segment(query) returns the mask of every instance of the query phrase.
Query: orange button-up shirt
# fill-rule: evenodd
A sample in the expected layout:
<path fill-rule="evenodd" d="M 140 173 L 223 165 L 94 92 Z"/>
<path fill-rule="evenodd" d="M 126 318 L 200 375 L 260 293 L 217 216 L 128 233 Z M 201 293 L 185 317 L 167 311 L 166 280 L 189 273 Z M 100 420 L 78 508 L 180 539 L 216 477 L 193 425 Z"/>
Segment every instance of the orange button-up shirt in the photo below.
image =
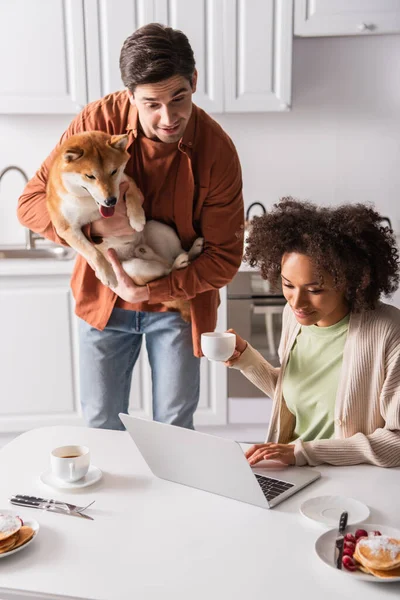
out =
<path fill-rule="evenodd" d="M 194 355 L 201 356 L 200 333 L 215 330 L 219 295 L 218 289 L 229 283 L 239 268 L 243 247 L 243 229 L 244 215 L 241 170 L 236 150 L 230 138 L 214 120 L 194 104 L 192 113 L 184 134 L 178 145 L 180 155 L 173 200 L 167 203 L 172 214 L 165 217 L 165 222 L 174 224 L 184 249 L 189 250 L 195 239 L 200 236 L 204 237 L 205 243 L 203 253 L 185 269 L 172 271 L 169 275 L 148 284 L 150 305 L 176 299 L 190 299 Z M 126 91 L 119 91 L 86 106 L 72 122 L 60 140 L 60 144 L 72 135 L 90 130 L 100 130 L 113 135 L 129 132 L 129 148 L 132 158 L 127 164 L 126 174 L 134 176 L 134 147 L 138 134 L 138 110 L 130 104 Z M 116 294 L 97 279 L 93 270 L 82 257 L 78 255 L 71 280 L 76 314 L 94 327 L 101 330 L 105 328 L 117 299 Z M 22 225 L 60 244 L 66 244 L 57 234 L 50 220 L 46 205 L 46 188 L 49 170 L 54 158 L 54 150 L 27 185 L 18 203 L 18 217 Z M 152 214 L 146 214 L 146 218 L 152 218 Z"/>

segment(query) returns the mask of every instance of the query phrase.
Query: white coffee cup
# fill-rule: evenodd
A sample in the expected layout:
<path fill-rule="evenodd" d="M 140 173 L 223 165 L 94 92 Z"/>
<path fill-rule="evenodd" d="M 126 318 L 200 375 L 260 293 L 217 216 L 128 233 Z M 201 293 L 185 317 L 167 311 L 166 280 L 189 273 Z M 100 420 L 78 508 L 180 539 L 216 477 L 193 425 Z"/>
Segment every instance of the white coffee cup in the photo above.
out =
<path fill-rule="evenodd" d="M 71 445 L 67 446 L 62 446 L 52 450 L 50 458 L 51 468 L 53 475 L 65 482 L 74 482 L 80 480 L 87 474 L 90 464 L 90 452 L 88 447 L 77 445 Z"/>
<path fill-rule="evenodd" d="M 236 337 L 234 333 L 227 332 L 223 333 L 219 332 L 209 332 L 201 334 L 201 348 L 203 353 L 209 360 L 220 361 L 225 361 L 233 355 L 236 343 Z"/>

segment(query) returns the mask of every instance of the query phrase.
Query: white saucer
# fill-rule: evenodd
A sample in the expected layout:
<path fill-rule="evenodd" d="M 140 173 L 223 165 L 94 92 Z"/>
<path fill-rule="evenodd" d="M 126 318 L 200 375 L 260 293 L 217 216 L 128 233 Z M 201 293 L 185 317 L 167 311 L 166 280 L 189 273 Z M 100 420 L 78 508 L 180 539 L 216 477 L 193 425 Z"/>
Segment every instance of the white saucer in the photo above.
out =
<path fill-rule="evenodd" d="M 31 539 L 21 546 L 7 552 L 0 554 L 0 559 L 6 557 L 23 550 L 33 542 L 36 537 L 39 530 L 39 526 L 38 522 L 34 519 L 30 518 L 24 518 L 20 512 L 11 511 L 7 509 L 0 509 L 0 513 L 5 514 L 11 514 L 15 516 L 19 516 L 23 520 L 23 524 L 30 527 L 35 531 Z M 23 508 L 21 508 L 21 509 L 23 513 Z"/>
<path fill-rule="evenodd" d="M 334 548 L 336 539 L 338 534 L 337 527 L 324 533 L 317 539 L 315 546 L 315 550 L 319 558 L 327 565 L 333 568 L 338 572 L 355 579 L 360 580 L 377 583 L 388 583 L 400 581 L 400 577 L 386 578 L 380 578 L 363 572 L 359 570 L 352 572 L 344 568 L 340 569 L 336 569 Z M 400 540 L 400 531 L 394 528 L 383 525 L 366 523 L 363 526 L 368 532 L 378 530 L 383 534 Z M 347 528 L 345 533 L 355 533 L 356 528 Z"/>
<path fill-rule="evenodd" d="M 102 471 L 98 468 L 91 464 L 87 473 L 84 477 L 77 481 L 73 482 L 66 482 L 58 478 L 49 470 L 43 472 L 40 476 L 40 480 L 45 484 L 53 488 L 60 489 L 78 489 L 87 487 L 99 481 L 102 477 Z"/>
<path fill-rule="evenodd" d="M 321 496 L 308 499 L 300 507 L 300 511 L 305 517 L 324 524 L 328 526 L 334 526 L 338 525 L 340 517 L 343 511 L 348 511 L 348 525 L 357 524 L 367 519 L 370 513 L 369 509 L 366 505 L 359 501 L 354 499 L 341 496 Z"/>

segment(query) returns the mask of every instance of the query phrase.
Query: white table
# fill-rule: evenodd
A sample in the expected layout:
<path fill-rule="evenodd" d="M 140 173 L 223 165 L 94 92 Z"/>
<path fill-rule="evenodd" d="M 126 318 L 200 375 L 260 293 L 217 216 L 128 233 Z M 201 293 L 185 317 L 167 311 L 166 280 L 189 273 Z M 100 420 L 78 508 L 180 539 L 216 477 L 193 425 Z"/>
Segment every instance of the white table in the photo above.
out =
<path fill-rule="evenodd" d="M 15 439 L 0 451 L 0 508 L 13 508 L 7 499 L 14 493 L 53 497 L 80 504 L 97 500 L 90 512 L 94 521 L 29 509 L 16 508 L 22 516 L 36 518 L 40 524 L 39 534 L 30 546 L 16 554 L 0 560 L 0 600 L 88 599 L 99 600 L 246 600 L 266 598 L 280 600 L 302 597 L 312 600 L 394 599 L 399 597 L 400 585 L 358 582 L 344 573 L 327 567 L 315 554 L 314 542 L 326 528 L 308 520 L 299 513 L 299 506 L 306 498 L 326 494 L 343 494 L 365 501 L 372 508 L 369 522 L 391 525 L 400 529 L 399 496 L 400 469 L 382 469 L 365 465 L 345 468 L 321 467 L 322 478 L 272 510 L 266 510 L 154 478 L 127 433 L 81 428 L 52 427 L 30 431 Z M 93 464 L 103 469 L 104 477 L 99 483 L 78 492 L 54 492 L 39 481 L 39 473 L 47 468 L 50 449 L 62 444 L 87 444 L 92 450 Z"/>

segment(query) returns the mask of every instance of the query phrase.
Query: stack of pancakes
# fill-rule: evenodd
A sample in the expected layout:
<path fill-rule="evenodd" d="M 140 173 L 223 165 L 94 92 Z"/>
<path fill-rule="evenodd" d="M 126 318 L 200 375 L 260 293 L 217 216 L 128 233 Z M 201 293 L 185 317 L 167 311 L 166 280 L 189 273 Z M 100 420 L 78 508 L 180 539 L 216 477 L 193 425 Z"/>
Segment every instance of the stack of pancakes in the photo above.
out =
<path fill-rule="evenodd" d="M 400 540 L 383 535 L 378 536 L 372 536 L 361 538 L 358 540 L 354 554 L 354 558 L 360 565 L 360 569 L 377 577 L 383 578 L 400 577 Z"/>
<path fill-rule="evenodd" d="M 0 554 L 3 554 L 15 549 L 29 541 L 34 536 L 34 530 L 30 527 L 24 525 L 19 517 L 9 514 L 0 514 Z"/>

